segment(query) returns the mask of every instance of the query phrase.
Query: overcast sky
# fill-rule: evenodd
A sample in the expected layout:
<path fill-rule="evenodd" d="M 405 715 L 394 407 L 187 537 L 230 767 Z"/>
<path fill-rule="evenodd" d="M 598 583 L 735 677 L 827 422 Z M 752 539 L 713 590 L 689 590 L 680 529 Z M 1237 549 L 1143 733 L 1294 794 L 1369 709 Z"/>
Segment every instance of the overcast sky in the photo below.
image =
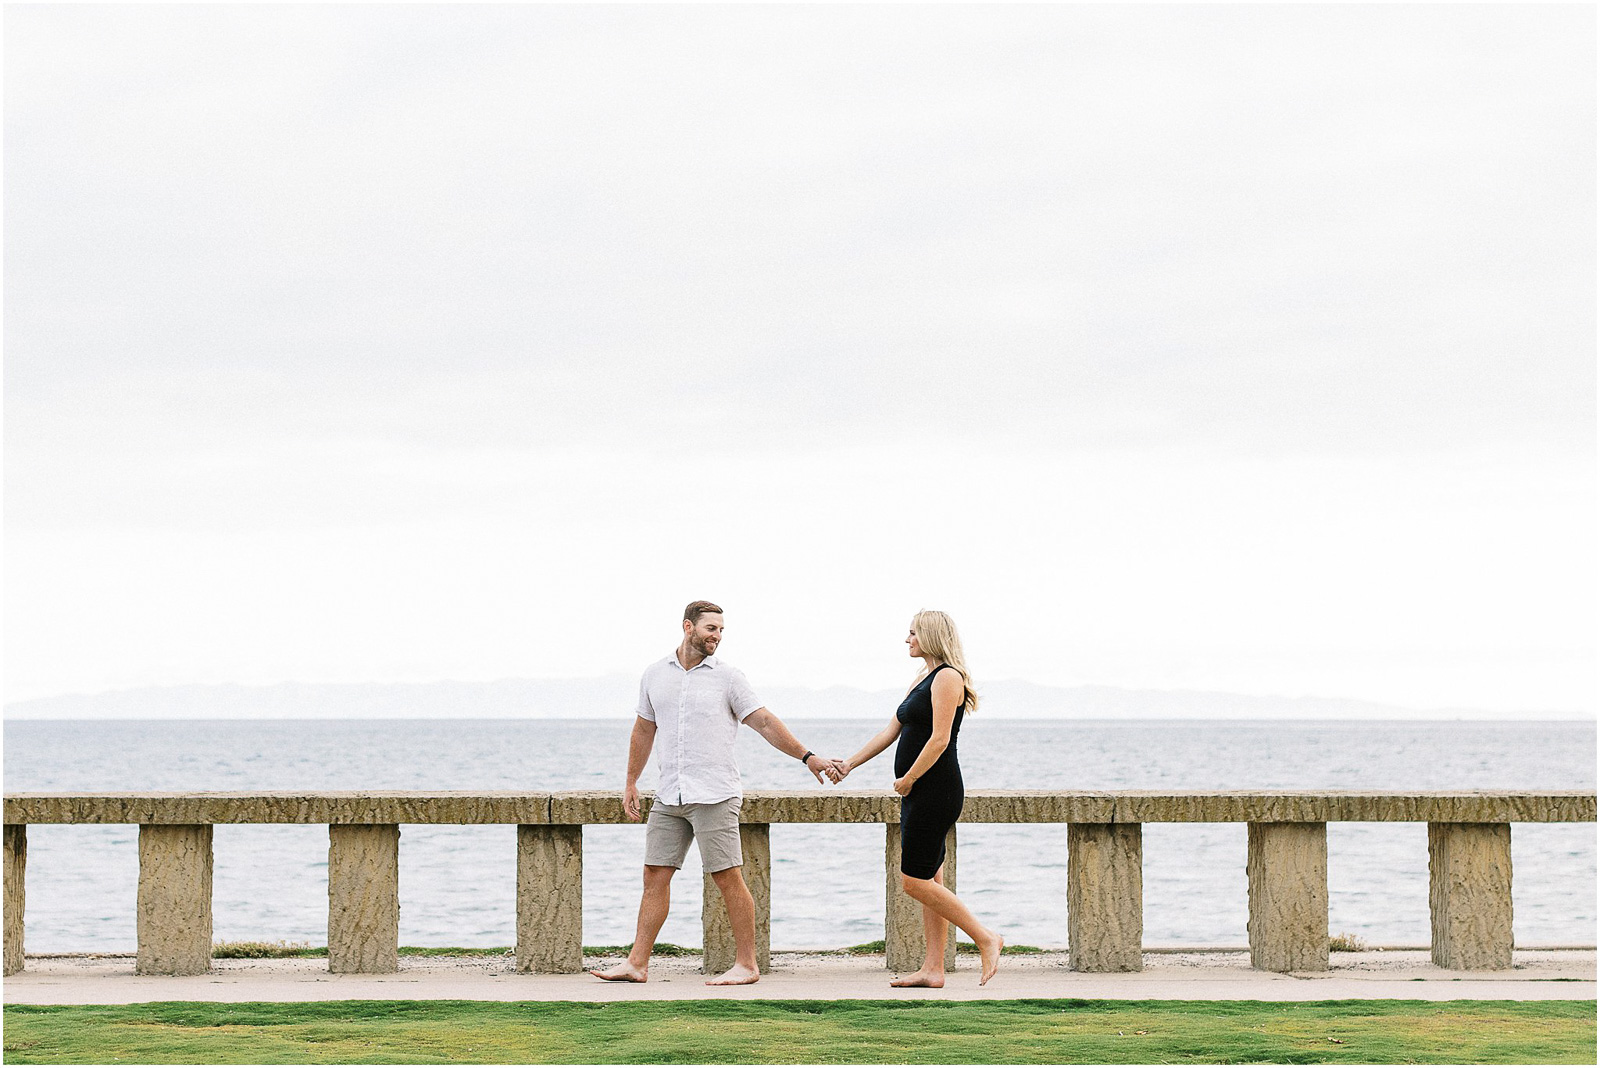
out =
<path fill-rule="evenodd" d="M 479 679 L 632 673 L 674 645 L 682 603 L 707 596 L 728 608 L 727 658 L 767 685 L 892 687 L 910 674 L 901 639 L 912 611 L 945 607 L 962 626 L 977 677 L 1335 697 L 1519 711 L 1595 711 L 1595 10 L 1588 6 L 629 7 L 7 6 L 5 44 L 6 698 L 168 683 Z"/>

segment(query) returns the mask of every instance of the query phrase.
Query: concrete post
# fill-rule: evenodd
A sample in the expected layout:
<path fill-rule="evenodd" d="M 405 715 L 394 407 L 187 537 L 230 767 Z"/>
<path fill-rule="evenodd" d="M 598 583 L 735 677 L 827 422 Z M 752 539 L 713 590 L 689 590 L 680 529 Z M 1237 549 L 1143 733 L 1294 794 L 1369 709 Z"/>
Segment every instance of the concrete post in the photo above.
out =
<path fill-rule="evenodd" d="M 1138 824 L 1069 824 L 1067 837 L 1068 855 L 1067 887 L 1069 958 L 1072 970 L 1087 972 L 1132 972 L 1142 970 L 1142 826 Z"/>
<path fill-rule="evenodd" d="M 761 973 L 770 972 L 771 875 L 770 824 L 740 824 L 742 875 L 755 903 L 756 958 Z M 710 873 L 704 873 L 702 918 L 703 936 L 703 972 L 715 976 L 733 966 L 736 954 L 732 930 L 723 898 Z"/>
<path fill-rule="evenodd" d="M 328 940 L 328 970 L 335 973 L 390 973 L 398 971 L 399 883 L 398 857 L 400 830 L 397 825 L 331 824 L 329 830 L 328 892 L 329 896 Z"/>
<path fill-rule="evenodd" d="M 4 831 L 4 975 L 9 976 L 22 971 L 25 965 L 24 940 L 26 841 L 26 824 L 6 824 Z"/>
<path fill-rule="evenodd" d="M 1248 828 L 1247 863 L 1249 915 L 1247 927 L 1253 967 L 1274 972 L 1309 972 L 1329 970 L 1329 961 L 1326 823 L 1249 823 Z"/>
<path fill-rule="evenodd" d="M 1432 960 L 1438 967 L 1462 970 L 1499 970 L 1513 967 L 1511 828 L 1505 823 L 1477 824 L 1429 823 L 1430 906 L 1432 934 Z"/>
<path fill-rule="evenodd" d="M 885 929 L 886 967 L 893 972 L 910 972 L 919 969 L 924 961 L 926 945 L 923 924 L 923 906 L 904 892 L 901 883 L 901 850 L 900 827 L 899 823 L 887 823 L 886 828 L 885 876 L 886 916 Z M 953 825 L 945 838 L 946 856 L 943 873 L 944 884 L 951 892 L 956 892 L 957 848 L 957 831 Z M 956 927 L 950 924 L 945 950 L 945 966 L 949 971 L 956 968 Z"/>
<path fill-rule="evenodd" d="M 520 972 L 573 973 L 582 971 L 583 826 L 579 825 L 520 825 L 518 829 L 516 966 Z"/>
<path fill-rule="evenodd" d="M 212 946 L 213 829 L 211 825 L 144 825 L 139 828 L 139 876 L 136 913 L 136 974 L 175 975 L 205 974 L 210 971 Z"/>

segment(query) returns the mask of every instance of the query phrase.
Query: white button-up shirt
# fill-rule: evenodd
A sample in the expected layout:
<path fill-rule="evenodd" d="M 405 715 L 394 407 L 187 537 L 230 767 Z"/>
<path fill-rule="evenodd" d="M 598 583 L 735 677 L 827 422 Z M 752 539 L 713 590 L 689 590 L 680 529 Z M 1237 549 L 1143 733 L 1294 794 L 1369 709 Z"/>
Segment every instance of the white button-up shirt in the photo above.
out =
<path fill-rule="evenodd" d="M 685 672 L 675 653 L 647 668 L 642 676 L 637 716 L 658 724 L 654 748 L 658 765 L 657 801 L 664 804 L 710 804 L 742 796 L 741 780 L 735 761 L 735 745 L 740 723 L 762 705 L 742 672 L 712 656 Z"/>

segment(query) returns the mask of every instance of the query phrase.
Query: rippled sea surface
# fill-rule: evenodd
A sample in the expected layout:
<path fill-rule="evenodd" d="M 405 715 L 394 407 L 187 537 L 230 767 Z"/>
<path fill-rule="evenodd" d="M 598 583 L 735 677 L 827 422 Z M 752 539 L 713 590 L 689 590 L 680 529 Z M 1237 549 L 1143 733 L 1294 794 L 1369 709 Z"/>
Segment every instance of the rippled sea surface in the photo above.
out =
<path fill-rule="evenodd" d="M 5 792 L 143 790 L 620 789 L 631 720 L 220 721 L 8 722 L 5 726 Z M 969 718 L 958 745 L 968 789 L 1595 789 L 1596 733 L 1594 723 L 1154 721 L 1003 721 Z M 29 952 L 130 951 L 135 941 L 137 827 L 35 826 L 29 830 L 26 942 Z M 401 846 L 401 944 L 508 947 L 514 940 L 515 827 L 404 826 Z M 774 948 L 840 946 L 882 938 L 884 887 L 882 826 L 777 825 L 772 828 Z M 326 827 L 238 825 L 215 828 L 214 934 L 220 940 L 326 941 Z M 1144 827 L 1146 945 L 1245 944 L 1245 826 L 1227 824 L 1154 824 Z M 1330 929 L 1380 944 L 1426 944 L 1429 937 L 1425 824 L 1329 824 Z M 960 828 L 957 891 L 979 915 L 1017 944 L 1065 944 L 1065 827 L 967 824 Z M 1595 943 L 1596 825 L 1517 825 L 1513 827 L 1514 927 L 1519 944 Z M 612 945 L 631 942 L 643 851 L 643 828 L 624 826 L 585 829 L 584 941 Z M 738 744 L 746 788 L 820 789 L 796 762 L 745 730 Z M 698 855 L 691 849 L 662 940 L 699 946 L 701 888 Z M 804 744 L 826 755 L 849 755 L 882 724 L 877 721 L 792 721 Z M 849 778 L 851 787 L 886 787 L 892 777 L 888 754 Z"/>

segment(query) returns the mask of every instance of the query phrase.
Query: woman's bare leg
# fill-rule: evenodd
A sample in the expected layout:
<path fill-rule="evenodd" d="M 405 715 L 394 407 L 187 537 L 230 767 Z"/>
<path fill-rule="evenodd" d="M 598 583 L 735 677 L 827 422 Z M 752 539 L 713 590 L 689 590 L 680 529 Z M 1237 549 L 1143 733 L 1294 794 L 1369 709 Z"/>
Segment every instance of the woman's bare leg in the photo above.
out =
<path fill-rule="evenodd" d="M 935 910 L 925 904 L 921 907 L 925 938 L 925 959 L 921 968 L 911 975 L 891 981 L 891 987 L 921 987 L 942 988 L 945 980 L 944 949 L 948 934 L 949 922 Z M 931 880 L 943 887 L 943 864 Z"/>
<path fill-rule="evenodd" d="M 935 879 L 915 879 L 902 874 L 902 885 L 907 894 L 937 913 L 971 937 L 979 949 L 981 964 L 980 986 L 986 984 L 998 969 L 1001 948 L 1004 944 L 1003 938 L 980 923 L 959 898 Z"/>

